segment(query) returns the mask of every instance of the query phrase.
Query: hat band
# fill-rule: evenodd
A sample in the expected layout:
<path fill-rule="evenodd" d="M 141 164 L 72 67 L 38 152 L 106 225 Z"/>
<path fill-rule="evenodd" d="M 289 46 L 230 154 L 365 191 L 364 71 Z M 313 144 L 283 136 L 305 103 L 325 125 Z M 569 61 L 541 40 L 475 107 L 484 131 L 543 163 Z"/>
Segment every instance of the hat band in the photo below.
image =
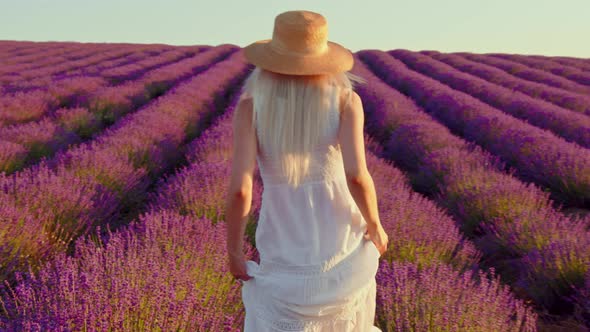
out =
<path fill-rule="evenodd" d="M 271 49 L 277 53 L 287 55 L 305 56 L 306 55 L 320 55 L 325 53 L 328 49 L 327 43 L 323 43 L 319 45 L 312 45 L 306 48 L 302 51 L 296 51 L 289 48 L 283 43 L 277 39 L 272 39 L 269 45 Z"/>

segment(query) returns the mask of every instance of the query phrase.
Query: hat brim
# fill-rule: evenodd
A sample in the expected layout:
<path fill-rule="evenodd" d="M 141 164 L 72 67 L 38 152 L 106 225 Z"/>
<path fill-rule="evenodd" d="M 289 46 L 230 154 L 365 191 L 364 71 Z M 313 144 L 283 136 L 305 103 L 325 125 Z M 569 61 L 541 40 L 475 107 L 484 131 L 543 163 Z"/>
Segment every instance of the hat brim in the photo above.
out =
<path fill-rule="evenodd" d="M 291 54 L 283 54 L 275 52 L 270 46 L 271 39 L 265 39 L 253 43 L 243 48 L 244 54 L 248 62 L 267 70 L 279 73 L 293 75 L 309 75 L 328 74 L 342 72 L 352 69 L 354 62 L 353 54 L 347 49 L 335 42 L 327 41 L 328 48 L 326 52 L 318 55 L 307 55 L 303 56 Z"/>

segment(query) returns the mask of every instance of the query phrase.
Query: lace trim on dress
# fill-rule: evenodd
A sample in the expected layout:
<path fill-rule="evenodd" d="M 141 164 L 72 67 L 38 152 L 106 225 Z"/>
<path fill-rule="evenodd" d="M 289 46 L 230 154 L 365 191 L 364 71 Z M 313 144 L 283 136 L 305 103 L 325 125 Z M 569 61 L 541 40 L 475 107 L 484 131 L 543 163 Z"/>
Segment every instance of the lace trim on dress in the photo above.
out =
<path fill-rule="evenodd" d="M 376 286 L 376 280 L 372 279 L 369 283 L 353 295 L 343 300 L 346 304 L 342 305 L 340 311 L 336 314 L 329 315 L 323 318 L 296 319 L 298 320 L 282 319 L 278 320 L 271 318 L 277 316 L 271 308 L 276 308 L 280 306 L 280 303 L 272 304 L 268 307 L 258 305 L 255 309 L 255 316 L 277 331 L 291 332 L 294 331 L 322 331 L 322 327 L 333 326 L 344 323 L 348 323 L 353 327 L 357 320 L 357 316 L 360 311 L 364 310 L 363 306 L 366 301 L 366 297 L 369 296 Z"/>

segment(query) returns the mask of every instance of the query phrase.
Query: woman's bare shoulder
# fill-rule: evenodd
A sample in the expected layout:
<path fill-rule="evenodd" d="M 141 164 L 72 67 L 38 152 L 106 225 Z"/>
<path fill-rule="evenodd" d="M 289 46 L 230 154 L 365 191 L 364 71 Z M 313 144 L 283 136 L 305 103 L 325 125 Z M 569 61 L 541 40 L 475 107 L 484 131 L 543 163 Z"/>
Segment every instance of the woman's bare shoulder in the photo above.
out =
<path fill-rule="evenodd" d="M 353 111 L 358 108 L 359 104 L 361 104 L 361 97 L 357 93 L 357 92 L 350 88 L 340 89 L 340 100 L 339 107 L 341 114 L 345 110 L 349 110 Z"/>
<path fill-rule="evenodd" d="M 253 109 L 253 101 L 252 97 L 246 94 L 242 94 L 239 98 L 236 106 L 236 110 L 234 113 L 234 117 L 235 121 L 243 122 L 250 120 Z"/>
<path fill-rule="evenodd" d="M 249 100 L 250 103 L 252 100 L 252 96 L 249 92 L 245 91 L 243 92 L 242 92 L 239 98 L 238 102 L 241 102 L 243 100 Z"/>

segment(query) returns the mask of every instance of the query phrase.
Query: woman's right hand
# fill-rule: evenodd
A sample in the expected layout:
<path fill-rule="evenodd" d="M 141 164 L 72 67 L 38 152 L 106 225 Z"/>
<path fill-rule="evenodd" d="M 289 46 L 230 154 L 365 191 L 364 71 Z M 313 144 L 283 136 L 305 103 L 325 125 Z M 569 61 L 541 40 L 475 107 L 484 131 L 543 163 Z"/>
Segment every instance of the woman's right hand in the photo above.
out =
<path fill-rule="evenodd" d="M 380 223 L 374 224 L 367 224 L 367 230 L 364 235 L 365 239 L 369 239 L 374 243 L 381 255 L 387 251 L 388 245 L 388 236 Z"/>

